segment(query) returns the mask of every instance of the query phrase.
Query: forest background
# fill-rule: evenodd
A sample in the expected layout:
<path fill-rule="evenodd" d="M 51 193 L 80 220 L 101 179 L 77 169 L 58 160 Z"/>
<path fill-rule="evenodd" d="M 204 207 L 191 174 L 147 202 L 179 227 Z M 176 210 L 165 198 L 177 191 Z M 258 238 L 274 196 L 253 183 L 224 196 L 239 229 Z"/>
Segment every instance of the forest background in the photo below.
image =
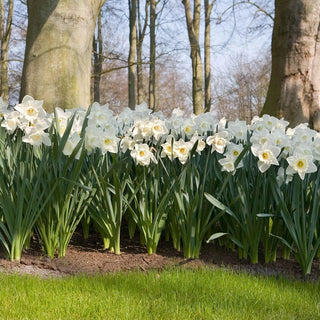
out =
<path fill-rule="evenodd" d="M 193 110 L 192 87 L 192 69 L 190 55 L 190 46 L 184 6 L 181 1 L 163 0 L 156 1 L 154 39 L 152 41 L 152 30 L 150 18 L 150 1 L 123 1 L 107 0 L 102 8 L 97 22 L 92 53 L 92 101 L 109 104 L 110 108 L 119 111 L 131 104 L 141 104 L 143 100 L 156 111 L 160 110 L 169 115 L 174 108 L 179 108 L 190 114 Z M 259 0 L 253 1 L 218 0 L 209 2 L 212 7 L 210 14 L 210 78 L 212 82 L 210 90 L 210 109 L 219 117 L 238 118 L 250 121 L 254 115 L 259 114 L 263 106 L 268 88 L 271 68 L 271 40 L 274 11 L 274 1 Z M 1 42 L 1 91 L 3 98 L 13 106 L 18 103 L 21 83 L 28 19 L 26 2 L 21 0 L 1 0 L 1 28 L 0 32 Z M 201 6 L 199 42 L 203 64 L 204 63 L 205 39 L 205 8 Z M 135 27 L 137 45 L 134 54 L 129 52 L 132 41 L 132 2 L 136 5 Z M 128 76 L 130 69 L 134 71 L 134 103 L 129 100 L 130 86 L 132 82 Z M 153 98 L 150 102 L 150 81 L 154 81 Z M 154 40 L 155 64 L 152 63 L 151 45 Z M 153 65 L 155 70 L 152 77 L 151 70 Z M 139 43 L 142 49 L 139 54 Z"/>

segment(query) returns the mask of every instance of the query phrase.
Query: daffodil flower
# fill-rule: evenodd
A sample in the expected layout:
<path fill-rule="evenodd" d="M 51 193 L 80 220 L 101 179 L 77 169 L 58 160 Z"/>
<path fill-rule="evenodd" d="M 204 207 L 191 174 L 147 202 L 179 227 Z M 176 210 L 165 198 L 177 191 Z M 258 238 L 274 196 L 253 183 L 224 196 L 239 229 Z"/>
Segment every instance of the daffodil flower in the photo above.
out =
<path fill-rule="evenodd" d="M 261 146 L 262 145 L 252 145 L 251 150 L 254 155 L 254 156 L 258 157 L 258 165 L 259 171 L 263 173 L 269 169 L 271 165 L 279 165 L 277 158 L 281 151 L 281 149 L 268 143 L 266 143 Z"/>
<path fill-rule="evenodd" d="M 287 158 L 287 163 L 288 161 L 289 166 L 287 169 L 287 173 L 291 174 L 298 173 L 301 179 L 303 180 L 305 176 L 306 173 L 310 173 L 318 171 L 316 166 L 313 162 L 313 158 L 312 155 L 297 153 L 299 152 L 295 152 L 293 155 Z"/>

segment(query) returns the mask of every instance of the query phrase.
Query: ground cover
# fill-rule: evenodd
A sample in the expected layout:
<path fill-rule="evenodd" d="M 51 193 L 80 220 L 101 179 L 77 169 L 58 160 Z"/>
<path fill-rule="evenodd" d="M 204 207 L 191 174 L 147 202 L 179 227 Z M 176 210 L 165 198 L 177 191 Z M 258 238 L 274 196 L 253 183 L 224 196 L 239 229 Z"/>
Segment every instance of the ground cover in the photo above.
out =
<path fill-rule="evenodd" d="M 103 249 L 103 242 L 97 233 L 91 232 L 88 239 L 84 239 L 80 228 L 73 236 L 65 257 L 49 259 L 43 252 L 37 238 L 34 236 L 32 240 L 30 249 L 23 251 L 22 257 L 20 262 L 10 262 L 4 255 L 0 256 L 0 271 L 8 273 L 13 273 L 37 275 L 46 277 L 50 276 L 58 277 L 68 275 L 85 274 L 90 275 L 99 273 L 102 274 L 113 272 L 138 270 L 143 271 L 154 269 L 159 270 L 169 267 L 194 268 L 204 267 L 213 268 L 227 268 L 237 271 L 244 271 L 255 274 L 279 276 L 285 277 L 293 279 L 316 281 L 320 280 L 320 263 L 318 258 L 314 260 L 311 274 L 304 277 L 298 264 L 292 255 L 289 259 L 283 259 L 280 251 L 276 262 L 252 264 L 248 259 L 239 259 L 236 251 L 229 250 L 214 243 L 204 244 L 199 259 L 185 259 L 182 252 L 179 252 L 173 248 L 172 243 L 161 238 L 157 253 L 149 255 L 145 246 L 141 246 L 138 233 L 132 240 L 128 236 L 127 230 L 123 230 L 121 241 L 121 255 L 117 255 L 108 251 Z M 260 261 L 264 261 L 262 251 Z"/>
<path fill-rule="evenodd" d="M 91 276 L 80 275 L 58 278 L 45 279 L 37 277 L 0 274 L 0 298 L 1 308 L 0 315 L 1 319 L 119 319 L 123 320 L 142 319 L 197 319 L 216 320 L 225 319 L 229 320 L 254 319 L 298 319 L 313 320 L 320 319 L 320 298 L 319 283 L 295 281 L 281 278 L 249 275 L 245 273 L 235 273 L 227 270 L 202 268 L 196 270 L 176 268 L 164 270 L 160 272 L 155 270 L 148 272 L 135 271 Z"/>

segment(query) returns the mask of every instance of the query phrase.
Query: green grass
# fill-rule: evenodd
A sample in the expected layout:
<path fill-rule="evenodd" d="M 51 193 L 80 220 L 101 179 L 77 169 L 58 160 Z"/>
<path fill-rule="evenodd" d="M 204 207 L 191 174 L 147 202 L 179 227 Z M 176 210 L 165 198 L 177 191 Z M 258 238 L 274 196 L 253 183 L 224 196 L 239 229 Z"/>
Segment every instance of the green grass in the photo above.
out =
<path fill-rule="evenodd" d="M 303 282 L 249 275 L 243 273 L 237 274 L 224 270 L 201 269 L 197 270 L 188 270 L 174 269 L 160 272 L 153 271 L 145 273 L 139 272 L 120 273 L 103 276 L 80 276 L 52 279 L 41 279 L 36 277 L 0 274 L 0 319 L 44 319 L 48 320 L 67 319 L 100 319 L 109 320 L 164 319 L 169 320 L 174 319 L 206 319 L 246 320 L 253 319 L 308 319 L 313 320 L 320 319 L 320 283 Z"/>

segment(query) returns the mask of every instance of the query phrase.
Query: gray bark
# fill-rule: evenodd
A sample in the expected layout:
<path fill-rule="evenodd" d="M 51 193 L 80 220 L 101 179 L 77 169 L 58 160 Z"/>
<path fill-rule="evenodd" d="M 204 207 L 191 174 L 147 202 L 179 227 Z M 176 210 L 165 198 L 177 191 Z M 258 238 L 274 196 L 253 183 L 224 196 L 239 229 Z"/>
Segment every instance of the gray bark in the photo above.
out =
<path fill-rule="evenodd" d="M 136 104 L 136 86 L 135 82 L 136 72 L 135 73 L 136 65 L 135 67 L 136 62 L 136 58 L 137 36 L 137 27 L 136 23 L 137 18 L 136 13 L 137 4 L 136 0 L 128 0 L 129 8 L 129 15 L 130 13 L 129 22 L 130 26 L 129 33 L 129 42 L 130 44 L 128 62 L 128 91 L 129 91 L 128 95 L 129 101 L 128 100 L 129 108 L 134 109 Z"/>
<path fill-rule="evenodd" d="M 205 55 L 204 59 L 205 81 L 205 112 L 209 112 L 211 108 L 211 62 L 210 55 L 211 57 L 210 42 L 211 38 L 210 36 L 211 30 L 211 26 L 210 21 L 211 13 L 215 0 L 210 3 L 209 4 L 209 0 L 205 0 L 205 52 L 204 50 Z"/>
<path fill-rule="evenodd" d="M 13 10 L 14 5 L 13 0 L 8 0 L 8 10 L 5 18 L 4 1 L 2 0 L 0 2 L 1 21 L 0 24 L 1 31 L 0 29 L 1 50 L 0 59 L 1 64 L 0 71 L 1 69 L 0 76 L 0 85 L 1 85 L 0 89 L 1 95 L 5 101 L 8 101 L 9 95 L 8 67 L 8 54 L 10 37 L 11 37 Z"/>
<path fill-rule="evenodd" d="M 150 60 L 149 81 L 149 108 L 153 110 L 155 110 L 155 100 L 156 92 L 155 94 L 156 86 L 156 71 L 155 67 L 156 53 L 156 37 L 155 33 L 156 15 L 156 1 L 154 0 L 150 0 Z"/>
<path fill-rule="evenodd" d="M 95 38 L 93 43 L 94 57 L 94 86 L 93 90 L 94 96 L 94 101 L 100 103 L 100 88 L 101 78 L 103 59 L 103 49 L 102 32 L 101 13 L 101 9 L 100 12 L 98 16 L 97 27 L 97 38 Z"/>
<path fill-rule="evenodd" d="M 294 0 L 290 1 L 282 0 L 275 0 L 275 17 L 272 41 L 272 70 L 270 82 L 266 100 L 262 112 L 284 118 L 290 122 L 291 127 L 303 122 L 308 122 L 315 129 L 320 130 L 320 16 L 320 0 Z"/>
<path fill-rule="evenodd" d="M 200 17 L 200 0 L 194 0 L 194 4 L 193 17 L 191 11 L 190 0 L 182 0 L 185 10 L 185 14 L 188 33 L 190 45 L 190 54 L 192 62 L 192 73 L 193 77 L 192 82 L 193 111 L 196 115 L 204 112 L 203 105 L 203 73 L 202 66 L 201 53 L 199 41 Z"/>
<path fill-rule="evenodd" d="M 149 13 L 149 0 L 147 0 L 145 6 L 145 18 L 143 26 L 143 28 L 141 23 L 140 8 L 140 1 L 138 1 L 138 20 L 137 41 L 137 89 L 138 102 L 139 106 L 145 100 L 144 85 L 143 74 L 142 55 L 142 51 L 143 43 L 146 32 Z"/>
<path fill-rule="evenodd" d="M 20 98 L 28 94 L 39 100 L 44 100 L 44 108 L 49 112 L 53 112 L 55 107 L 67 108 L 82 107 L 87 108 L 90 104 L 90 87 L 92 46 L 96 20 L 104 0 L 28 0 L 28 25 L 25 58 L 22 79 Z"/>

